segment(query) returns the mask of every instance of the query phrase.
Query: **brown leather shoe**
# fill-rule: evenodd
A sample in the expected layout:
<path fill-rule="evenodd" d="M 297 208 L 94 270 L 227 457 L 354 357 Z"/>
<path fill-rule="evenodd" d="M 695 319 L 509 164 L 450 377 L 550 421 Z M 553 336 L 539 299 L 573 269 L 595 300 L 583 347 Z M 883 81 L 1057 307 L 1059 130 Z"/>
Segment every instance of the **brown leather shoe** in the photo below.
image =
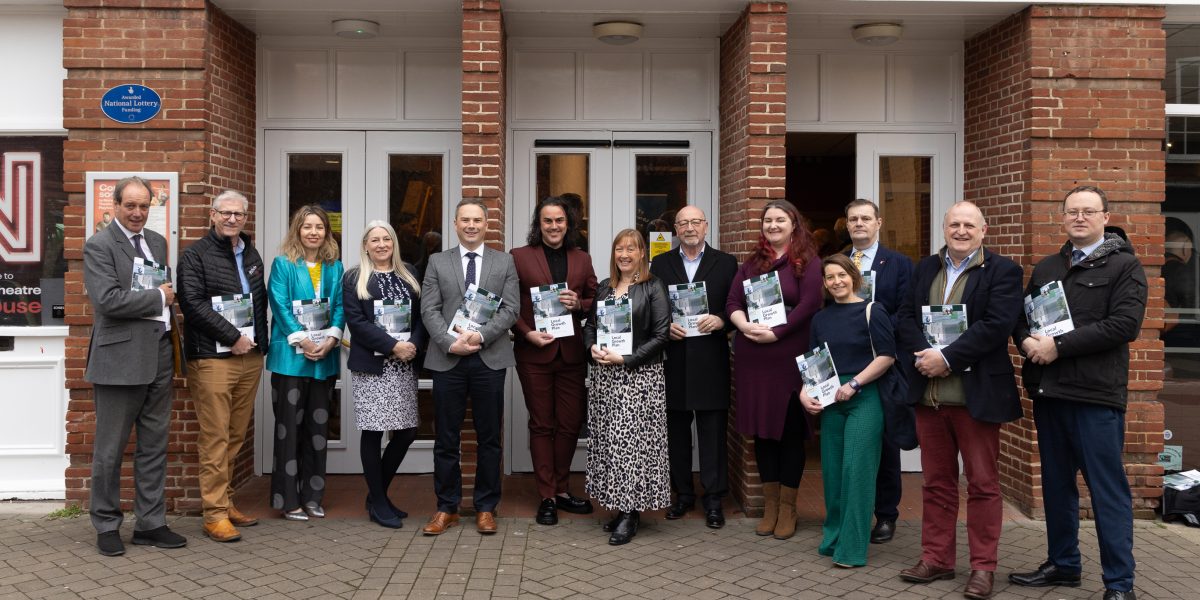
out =
<path fill-rule="evenodd" d="M 993 589 L 994 573 L 991 571 L 973 570 L 964 591 L 964 597 L 974 600 L 986 600 L 992 595 Z"/>
<path fill-rule="evenodd" d="M 253 526 L 258 524 L 258 519 L 243 513 L 235 507 L 231 505 L 229 506 L 227 511 L 228 519 L 234 526 L 243 527 Z"/>
<path fill-rule="evenodd" d="M 446 532 L 449 528 L 458 524 L 459 520 L 459 515 L 439 511 L 435 513 L 431 519 L 422 529 L 423 534 L 429 536 L 441 535 Z"/>
<path fill-rule="evenodd" d="M 477 531 L 481 534 L 489 535 L 497 533 L 497 526 L 493 512 L 479 512 L 476 516 L 476 521 Z"/>
<path fill-rule="evenodd" d="M 956 576 L 954 569 L 947 569 L 931 565 L 921 560 L 914 567 L 900 571 L 900 578 L 905 581 L 916 583 L 929 583 L 937 580 L 952 579 Z"/>
<path fill-rule="evenodd" d="M 208 522 L 204 523 L 203 528 L 204 532 L 207 536 L 215 541 L 224 543 L 237 541 L 241 539 L 241 535 L 228 518 L 222 520 L 210 523 Z"/>

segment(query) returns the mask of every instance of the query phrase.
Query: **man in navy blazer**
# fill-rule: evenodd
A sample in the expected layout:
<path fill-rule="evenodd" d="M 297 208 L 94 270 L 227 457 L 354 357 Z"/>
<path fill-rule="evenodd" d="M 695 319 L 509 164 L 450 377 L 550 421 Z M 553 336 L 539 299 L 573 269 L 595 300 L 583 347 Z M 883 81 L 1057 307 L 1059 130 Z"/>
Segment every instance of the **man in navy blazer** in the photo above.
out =
<path fill-rule="evenodd" d="M 1003 514 L 998 468 L 1000 424 L 1020 418 L 1022 412 L 1007 343 L 1023 311 L 1022 270 L 1016 263 L 982 247 L 987 228 L 983 213 L 971 202 L 958 202 L 945 214 L 943 226 L 946 244 L 940 252 L 919 261 L 908 299 L 899 306 L 900 363 L 908 376 L 910 402 L 915 403 L 923 476 L 922 558 L 914 567 L 901 571 L 901 579 L 922 584 L 955 577 L 956 542 L 955 537 L 958 511 L 959 453 L 968 482 L 967 527 L 972 571 L 963 596 L 978 600 L 991 597 Z M 938 337 L 939 328 L 923 326 L 928 319 L 944 312 L 943 305 L 965 304 L 966 329 L 955 336 Z"/>
<path fill-rule="evenodd" d="M 907 256 L 882 246 L 878 237 L 883 222 L 877 205 L 870 200 L 856 199 L 848 204 L 845 210 L 852 247 L 844 252 L 863 271 L 870 271 L 874 276 L 873 298 L 867 299 L 879 302 L 891 317 L 894 327 L 898 319 L 897 307 L 909 293 L 909 286 L 913 271 L 913 263 Z M 884 434 L 880 463 L 876 484 L 875 511 L 876 523 L 869 538 L 872 543 L 884 543 L 893 539 L 902 491 L 900 461 L 900 447 Z M 901 402 L 905 399 L 897 398 L 891 400 Z"/>

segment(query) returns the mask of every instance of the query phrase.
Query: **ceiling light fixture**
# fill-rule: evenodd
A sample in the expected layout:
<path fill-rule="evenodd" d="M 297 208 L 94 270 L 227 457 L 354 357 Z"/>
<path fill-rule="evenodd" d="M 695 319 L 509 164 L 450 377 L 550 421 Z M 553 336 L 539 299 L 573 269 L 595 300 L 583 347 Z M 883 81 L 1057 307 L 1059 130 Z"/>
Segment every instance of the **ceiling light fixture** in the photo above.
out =
<path fill-rule="evenodd" d="M 869 23 L 855 26 L 852 30 L 852 37 L 856 42 L 870 46 L 884 46 L 900 41 L 903 29 L 901 25 L 896 23 Z"/>
<path fill-rule="evenodd" d="M 634 22 L 615 21 L 611 22 L 596 23 L 593 26 L 593 37 L 602 42 L 613 45 L 624 45 L 639 41 L 643 31 L 643 25 Z"/>
<path fill-rule="evenodd" d="M 340 19 L 332 22 L 333 31 L 337 36 L 348 39 L 368 39 L 376 37 L 379 33 L 380 28 L 379 23 L 367 20 L 349 19 Z"/>

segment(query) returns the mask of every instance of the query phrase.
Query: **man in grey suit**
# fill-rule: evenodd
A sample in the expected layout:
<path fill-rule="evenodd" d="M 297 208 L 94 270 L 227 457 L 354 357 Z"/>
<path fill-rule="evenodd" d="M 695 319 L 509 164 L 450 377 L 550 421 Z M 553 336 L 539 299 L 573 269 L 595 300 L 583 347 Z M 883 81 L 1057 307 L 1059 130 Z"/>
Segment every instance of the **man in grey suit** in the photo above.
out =
<path fill-rule="evenodd" d="M 423 366 L 432 371 L 436 437 L 434 450 L 435 490 L 438 501 L 438 510 L 422 531 L 426 535 L 439 535 L 457 523 L 462 491 L 460 456 L 460 431 L 470 397 L 478 446 L 478 456 L 473 499 L 477 530 L 483 534 L 494 534 L 497 530 L 494 515 L 501 488 L 501 435 L 506 369 L 516 364 L 508 332 L 515 322 L 519 308 L 518 276 L 511 255 L 486 247 L 487 209 L 481 200 L 463 198 L 455 209 L 455 226 L 460 245 L 430 257 L 422 285 L 421 318 L 431 337 Z M 479 329 L 457 327 L 450 333 L 450 325 L 464 301 L 464 294 L 470 283 L 501 296 L 502 301 L 495 313 Z"/>
<path fill-rule="evenodd" d="M 137 425 L 137 443 L 134 458 L 135 498 L 134 511 L 137 518 L 132 543 L 171 549 L 186 546 L 186 539 L 166 527 L 164 495 L 165 470 L 174 367 L 172 308 L 176 296 L 169 279 L 155 288 L 134 290 L 133 273 L 136 261 L 144 270 L 147 262 L 167 264 L 167 242 L 161 234 L 144 228 L 150 207 L 151 187 L 142 178 L 131 177 L 120 180 L 114 189 L 115 226 L 109 226 L 90 237 L 84 247 L 85 284 L 95 318 L 84 379 L 94 384 L 95 421 L 90 504 L 91 521 L 98 532 L 97 545 L 100 554 L 117 557 L 125 552 L 118 532 L 124 518 L 120 505 L 120 474 L 123 454 L 133 425 Z"/>

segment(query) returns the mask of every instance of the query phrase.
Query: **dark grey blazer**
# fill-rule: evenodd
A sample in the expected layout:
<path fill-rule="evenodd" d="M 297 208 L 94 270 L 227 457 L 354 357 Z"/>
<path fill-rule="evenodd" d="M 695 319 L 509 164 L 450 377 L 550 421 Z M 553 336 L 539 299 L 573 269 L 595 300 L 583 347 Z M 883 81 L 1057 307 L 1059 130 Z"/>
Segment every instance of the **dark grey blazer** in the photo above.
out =
<path fill-rule="evenodd" d="M 132 244 L 119 227 L 113 224 L 88 239 L 84 247 L 84 262 L 85 288 L 93 308 L 94 321 L 84 380 L 92 383 L 108 385 L 146 385 L 154 381 L 159 367 L 158 354 L 163 322 L 145 319 L 162 313 L 162 293 L 157 290 L 131 291 L 133 260 L 136 255 Z M 144 228 L 142 233 L 156 262 L 166 262 L 168 252 L 165 237 L 153 231 Z"/>
<path fill-rule="evenodd" d="M 424 366 L 430 370 L 442 372 L 452 369 L 458 362 L 459 356 L 448 352 L 456 337 L 446 332 L 457 308 L 461 306 L 466 287 L 459 245 L 430 256 L 421 289 L 421 317 L 430 338 Z M 476 281 L 478 286 L 492 292 L 501 294 L 502 302 L 497 312 L 480 332 L 485 342 L 478 355 L 490 369 L 503 369 L 515 365 L 513 347 L 508 331 L 517 320 L 520 303 L 517 272 L 511 254 L 483 246 L 481 271 Z"/>

